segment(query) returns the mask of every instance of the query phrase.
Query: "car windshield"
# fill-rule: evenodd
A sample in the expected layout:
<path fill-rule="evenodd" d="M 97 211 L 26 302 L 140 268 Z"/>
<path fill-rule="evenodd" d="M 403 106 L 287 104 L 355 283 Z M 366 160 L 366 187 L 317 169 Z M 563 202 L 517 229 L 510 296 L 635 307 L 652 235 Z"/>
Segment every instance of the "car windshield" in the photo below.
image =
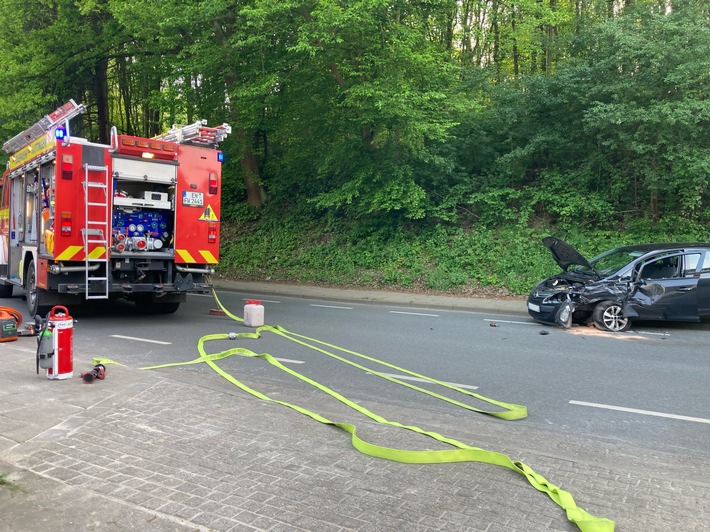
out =
<path fill-rule="evenodd" d="M 574 271 L 581 273 L 591 274 L 595 273 L 602 277 L 608 276 L 616 272 L 642 254 L 642 253 L 636 250 L 622 249 L 617 248 L 605 252 L 591 259 L 589 262 L 593 268 L 592 270 L 585 266 L 580 265 L 575 267 Z"/>

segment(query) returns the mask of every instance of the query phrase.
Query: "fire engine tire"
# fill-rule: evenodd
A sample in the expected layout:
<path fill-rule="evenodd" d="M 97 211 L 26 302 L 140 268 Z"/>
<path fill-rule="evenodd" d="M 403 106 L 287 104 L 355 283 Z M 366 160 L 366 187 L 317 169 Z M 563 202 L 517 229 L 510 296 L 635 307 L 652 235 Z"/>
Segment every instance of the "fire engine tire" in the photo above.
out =
<path fill-rule="evenodd" d="M 13 289 L 13 285 L 11 284 L 4 284 L 0 285 L 0 298 L 8 298 L 12 297 Z"/>
<path fill-rule="evenodd" d="M 160 304 L 161 308 L 159 311 L 160 314 L 171 314 L 175 313 L 178 309 L 181 303 L 177 302 L 172 302 L 174 303 L 162 303 Z"/>
<path fill-rule="evenodd" d="M 149 315 L 168 314 L 172 314 L 176 312 L 180 306 L 180 302 L 171 302 L 167 303 L 142 301 L 136 301 L 136 308 L 139 313 Z"/>
<path fill-rule="evenodd" d="M 44 316 L 50 311 L 51 305 L 44 303 L 46 296 L 46 290 L 36 287 L 36 270 L 34 261 L 31 261 L 28 266 L 26 282 L 25 288 L 27 293 L 27 302 L 30 315 L 33 317 L 37 315 Z"/>

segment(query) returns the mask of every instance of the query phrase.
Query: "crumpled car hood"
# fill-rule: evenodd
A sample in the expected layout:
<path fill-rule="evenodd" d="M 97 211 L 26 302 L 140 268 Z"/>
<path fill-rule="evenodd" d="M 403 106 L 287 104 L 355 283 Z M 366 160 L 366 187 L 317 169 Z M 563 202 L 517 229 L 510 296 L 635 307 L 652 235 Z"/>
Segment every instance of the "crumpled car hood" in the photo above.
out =
<path fill-rule="evenodd" d="M 543 244 L 549 249 L 554 259 L 563 270 L 563 271 L 567 271 L 570 266 L 575 265 L 580 265 L 590 269 L 592 272 L 594 269 L 585 257 L 580 254 L 577 250 L 565 242 L 557 238 L 548 236 L 542 239 Z"/>

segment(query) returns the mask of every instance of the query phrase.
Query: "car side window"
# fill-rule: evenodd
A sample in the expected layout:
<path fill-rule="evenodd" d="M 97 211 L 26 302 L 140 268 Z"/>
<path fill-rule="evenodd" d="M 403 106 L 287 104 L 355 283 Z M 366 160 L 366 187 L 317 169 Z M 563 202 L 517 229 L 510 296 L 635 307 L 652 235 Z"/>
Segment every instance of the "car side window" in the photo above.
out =
<path fill-rule="evenodd" d="M 706 251 L 704 255 L 704 258 L 701 269 L 701 272 L 704 273 L 710 272 L 710 252 Z"/>
<path fill-rule="evenodd" d="M 642 265 L 639 276 L 642 279 L 652 279 L 657 278 L 657 274 L 659 270 L 658 261 L 652 261 Z"/>
<path fill-rule="evenodd" d="M 641 278 L 646 279 L 664 279 L 673 278 L 678 276 L 679 261 L 680 257 L 679 255 L 675 255 L 646 263 L 641 272 Z"/>
<path fill-rule="evenodd" d="M 691 253 L 683 256 L 683 277 L 694 277 L 701 256 L 700 253 Z M 707 259 L 707 253 L 706 256 Z"/>

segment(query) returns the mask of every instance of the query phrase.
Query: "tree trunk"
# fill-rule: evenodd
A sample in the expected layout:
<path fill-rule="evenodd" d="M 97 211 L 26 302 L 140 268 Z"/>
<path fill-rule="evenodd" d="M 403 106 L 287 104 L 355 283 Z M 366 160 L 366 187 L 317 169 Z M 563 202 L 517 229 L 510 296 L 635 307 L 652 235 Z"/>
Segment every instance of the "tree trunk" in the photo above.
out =
<path fill-rule="evenodd" d="M 511 28 L 513 35 L 513 72 L 515 77 L 517 78 L 519 74 L 519 60 L 520 60 L 518 47 L 517 44 L 517 39 L 515 36 L 516 29 L 516 25 L 515 10 L 513 9 L 511 16 Z"/>
<path fill-rule="evenodd" d="M 545 67 L 544 71 L 549 73 L 552 72 L 553 58 L 553 53 L 555 41 L 557 34 L 557 27 L 548 23 L 547 28 L 547 41 L 545 53 Z M 551 11 L 555 11 L 557 3 L 557 0 L 550 0 L 549 4 Z"/>
<path fill-rule="evenodd" d="M 258 158 L 253 148 L 251 136 L 244 128 L 237 128 L 237 137 L 239 141 L 241 155 L 240 164 L 247 193 L 247 201 L 250 205 L 257 206 L 261 205 L 264 200 L 264 194 L 259 179 L 260 175 Z"/>
<path fill-rule="evenodd" d="M 97 109 L 97 122 L 99 142 L 105 144 L 110 143 L 110 136 L 108 102 L 108 89 L 107 74 L 108 62 L 105 58 L 97 62 L 95 69 L 94 87 Z"/>
<path fill-rule="evenodd" d="M 130 97 L 130 79 L 127 71 L 126 58 L 124 57 L 117 58 L 119 91 L 124 111 L 124 131 L 129 134 L 133 134 L 133 130 L 132 111 Z"/>
<path fill-rule="evenodd" d="M 496 81 L 501 82 L 501 71 L 502 69 L 500 53 L 500 39 L 499 16 L 498 9 L 499 11 L 499 4 L 497 0 L 494 0 L 492 7 L 492 18 L 491 23 L 493 34 L 493 57 L 492 57 L 496 74 Z"/>
<path fill-rule="evenodd" d="M 659 220 L 660 216 L 660 211 L 658 191 L 656 190 L 650 190 L 649 206 L 650 216 L 654 222 Z"/>
<path fill-rule="evenodd" d="M 260 182 L 260 170 L 259 159 L 254 147 L 253 134 L 240 126 L 239 114 L 237 110 L 232 108 L 231 114 L 233 125 L 236 131 L 236 135 L 244 184 L 247 192 L 247 202 L 251 205 L 258 206 L 263 204 L 265 200 L 265 194 Z M 215 34 L 215 38 L 218 43 L 226 47 L 232 32 L 215 19 L 212 24 Z M 237 75 L 235 71 L 231 70 L 224 75 L 225 88 L 228 95 L 237 81 Z"/>

